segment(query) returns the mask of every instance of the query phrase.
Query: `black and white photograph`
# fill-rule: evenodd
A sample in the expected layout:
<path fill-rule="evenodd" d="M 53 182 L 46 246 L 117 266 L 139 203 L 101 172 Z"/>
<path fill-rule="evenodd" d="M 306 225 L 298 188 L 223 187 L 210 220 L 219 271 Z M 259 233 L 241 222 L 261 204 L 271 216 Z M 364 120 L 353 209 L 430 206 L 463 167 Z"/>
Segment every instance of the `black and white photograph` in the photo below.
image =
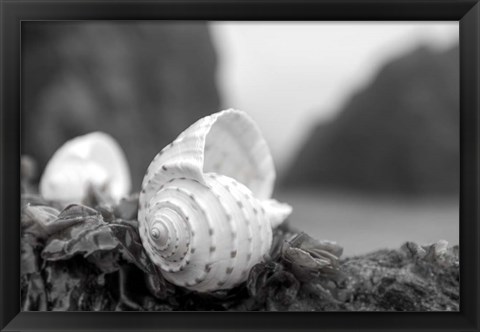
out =
<path fill-rule="evenodd" d="M 455 21 L 158 21 L 29 21 L 21 24 L 21 125 L 20 290 L 22 311 L 174 311 L 429 312 L 460 311 L 460 86 L 459 23 Z"/>

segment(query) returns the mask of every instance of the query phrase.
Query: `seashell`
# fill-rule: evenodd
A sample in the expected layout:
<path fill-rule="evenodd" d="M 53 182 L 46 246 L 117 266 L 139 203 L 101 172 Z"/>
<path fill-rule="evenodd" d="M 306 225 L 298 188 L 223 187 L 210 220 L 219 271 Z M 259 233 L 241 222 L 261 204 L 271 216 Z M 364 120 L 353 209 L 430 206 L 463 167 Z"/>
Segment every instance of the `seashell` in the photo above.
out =
<path fill-rule="evenodd" d="M 49 161 L 41 178 L 39 187 L 40 193 L 45 199 L 59 201 L 65 206 L 72 203 L 80 203 L 87 195 L 91 187 L 96 187 L 116 201 L 129 193 L 131 185 L 130 171 L 124 154 L 117 142 L 110 136 L 101 132 L 94 132 L 73 139 L 67 142 L 57 150 Z"/>
<path fill-rule="evenodd" d="M 200 119 L 183 132 L 157 155 L 150 165 L 144 178 L 139 199 L 139 229 L 144 248 L 167 280 L 177 285 L 200 292 L 231 288 L 246 280 L 250 269 L 265 258 L 272 244 L 272 229 L 284 221 L 292 211 L 291 207 L 271 199 L 275 177 L 274 165 L 266 142 L 252 119 L 244 111 L 226 110 Z"/>

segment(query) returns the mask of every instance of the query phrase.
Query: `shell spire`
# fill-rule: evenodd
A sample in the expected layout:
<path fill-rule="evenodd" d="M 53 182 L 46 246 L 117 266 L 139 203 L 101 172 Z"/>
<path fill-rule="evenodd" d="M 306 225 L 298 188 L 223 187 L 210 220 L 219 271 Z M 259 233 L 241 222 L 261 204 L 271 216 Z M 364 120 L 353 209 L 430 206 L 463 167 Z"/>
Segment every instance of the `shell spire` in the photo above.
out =
<path fill-rule="evenodd" d="M 178 285 L 202 292 L 230 288 L 245 280 L 251 267 L 264 259 L 272 244 L 272 226 L 277 226 L 292 212 L 289 206 L 270 199 L 273 189 L 275 174 L 273 162 L 268 146 L 255 123 L 245 112 L 229 109 L 200 119 L 183 132 L 157 155 L 149 166 L 143 181 L 140 195 L 139 228 L 143 244 L 152 261 L 158 266 L 166 279 Z"/>

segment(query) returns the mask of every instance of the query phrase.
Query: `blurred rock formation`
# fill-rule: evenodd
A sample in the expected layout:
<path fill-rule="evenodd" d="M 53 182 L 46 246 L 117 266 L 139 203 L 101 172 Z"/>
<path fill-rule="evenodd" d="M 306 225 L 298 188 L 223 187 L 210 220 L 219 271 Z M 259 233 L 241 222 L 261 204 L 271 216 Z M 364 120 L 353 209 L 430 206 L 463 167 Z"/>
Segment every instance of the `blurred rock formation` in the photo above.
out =
<path fill-rule="evenodd" d="M 149 163 L 158 152 L 188 126 L 200 117 L 218 111 L 220 103 L 215 83 L 216 65 L 216 55 L 206 22 L 168 22 L 116 23 L 94 22 L 30 22 L 22 24 L 22 154 L 28 154 L 38 161 L 40 172 L 56 149 L 68 139 L 89 132 L 99 130 L 109 133 L 118 140 L 125 152 L 130 165 L 134 184 L 133 191 L 138 191 L 142 178 Z"/>
<path fill-rule="evenodd" d="M 330 122 L 320 124 L 315 128 L 284 179 L 284 186 L 352 189 L 367 192 L 422 195 L 429 194 L 453 194 L 458 192 L 459 180 L 459 51 L 457 46 L 442 52 L 425 47 L 420 47 L 412 52 L 388 63 L 381 69 L 371 83 L 362 90 L 352 96 L 336 118 Z"/>

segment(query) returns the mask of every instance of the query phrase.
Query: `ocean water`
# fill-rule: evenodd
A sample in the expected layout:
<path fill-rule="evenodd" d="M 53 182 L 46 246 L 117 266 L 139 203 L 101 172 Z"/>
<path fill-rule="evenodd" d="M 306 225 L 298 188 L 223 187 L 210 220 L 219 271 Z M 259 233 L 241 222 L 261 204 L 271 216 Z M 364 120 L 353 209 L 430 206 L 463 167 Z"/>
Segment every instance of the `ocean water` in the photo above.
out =
<path fill-rule="evenodd" d="M 406 241 L 413 241 L 423 245 L 443 239 L 448 241 L 451 246 L 459 243 L 459 206 L 458 197 L 442 198 L 411 198 L 377 197 L 347 193 L 335 193 L 316 191 L 286 191 L 275 194 L 275 198 L 283 202 L 289 203 L 293 208 L 293 212 L 289 219 L 290 225 L 318 239 L 334 240 L 344 247 L 344 256 L 358 255 L 385 248 L 398 248 Z"/>

